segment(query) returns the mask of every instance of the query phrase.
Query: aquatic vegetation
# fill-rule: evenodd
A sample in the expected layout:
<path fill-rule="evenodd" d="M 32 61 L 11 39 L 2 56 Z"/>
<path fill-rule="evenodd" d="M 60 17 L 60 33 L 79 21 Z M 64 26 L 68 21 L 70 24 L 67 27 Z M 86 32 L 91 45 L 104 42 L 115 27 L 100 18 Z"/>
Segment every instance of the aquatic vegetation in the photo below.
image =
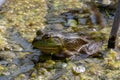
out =
<path fill-rule="evenodd" d="M 27 39 L 28 41 L 32 41 L 32 40 L 35 35 L 35 31 L 39 29 L 44 28 L 44 23 L 45 19 L 44 17 L 47 12 L 47 7 L 46 9 L 45 1 L 41 1 L 37 0 L 33 1 L 26 0 L 26 1 L 19 0 L 18 2 L 18 0 L 14 0 L 14 4 L 13 1 L 7 1 L 7 2 L 4 6 L 7 8 L 3 9 L 5 18 L 7 19 L 3 21 L 7 22 L 7 24 L 5 24 L 5 26 L 10 27 L 14 26 L 14 28 L 17 28 L 22 36 L 23 37 Z"/>
<path fill-rule="evenodd" d="M 107 22 L 107 26 L 103 27 L 101 27 L 95 18 L 95 13 L 94 9 L 91 13 L 92 8 L 88 8 L 86 3 L 84 2 L 87 1 L 91 1 L 89 0 L 35 0 L 7 0 L 7 2 L 2 7 L 0 13 L 0 68 L 0 80 L 7 80 L 11 79 L 18 80 L 71 80 L 110 80 L 110 79 L 119 80 L 120 72 L 120 61 L 119 48 L 116 49 L 118 50 L 107 50 L 107 43 L 108 37 L 110 30 L 112 21 L 113 23 L 113 18 L 108 18 L 104 12 L 105 11 L 100 9 L 103 9 L 99 7 L 107 4 L 102 4 L 101 0 L 96 0 L 97 8 L 103 16 L 106 16 L 104 18 Z M 44 28 L 49 31 L 52 30 L 57 32 L 62 31 L 66 33 L 76 33 L 81 37 L 87 38 L 86 39 L 94 42 L 93 44 L 89 44 L 87 48 L 87 52 L 91 55 L 85 55 L 86 47 L 82 47 L 85 49 L 80 53 L 83 53 L 79 55 L 73 56 L 70 58 L 65 58 L 62 60 L 58 60 L 54 59 L 51 55 L 52 53 L 48 55 L 43 55 L 42 50 L 34 49 L 31 43 L 35 37 L 36 33 L 39 29 L 43 30 Z M 114 9 L 112 12 L 108 10 L 109 17 L 114 17 L 114 16 L 110 14 L 114 14 Z M 70 13 L 69 17 L 73 17 L 72 19 L 68 19 L 64 14 L 65 13 Z M 55 49 L 56 47 L 60 40 L 56 40 L 56 43 L 53 39 L 53 41 L 55 44 Z M 74 39 L 73 41 L 71 37 L 68 41 L 69 42 L 74 43 Z M 98 55 L 91 56 L 92 52 L 97 54 Z M 105 7 L 105 9 L 110 9 L 109 2 L 108 4 L 108 8 Z M 112 2 L 114 5 L 116 0 L 112 0 Z M 97 46 L 101 46 L 102 47 L 98 50 Z M 71 48 L 67 48 L 66 52 L 69 52 L 67 51 Z M 53 45 L 49 47 L 53 49 Z M 102 45 L 97 43 L 98 42 L 102 43 Z M 42 38 L 43 42 L 45 41 Z M 62 44 L 58 45 L 60 47 L 61 45 Z M 108 1 L 110 0 L 106 0 L 104 1 Z M 40 38 L 40 35 L 39 37 L 36 38 Z M 47 46 L 48 48 L 48 45 L 44 45 Z M 42 45 L 41 43 L 40 46 Z M 73 47 L 76 49 L 74 46 Z"/>

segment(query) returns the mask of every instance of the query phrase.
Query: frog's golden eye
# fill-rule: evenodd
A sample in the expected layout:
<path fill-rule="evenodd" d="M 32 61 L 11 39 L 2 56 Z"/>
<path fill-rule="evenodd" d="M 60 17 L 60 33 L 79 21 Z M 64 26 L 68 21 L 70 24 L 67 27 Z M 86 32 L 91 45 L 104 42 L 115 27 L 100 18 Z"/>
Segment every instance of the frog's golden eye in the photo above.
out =
<path fill-rule="evenodd" d="M 52 37 L 50 36 L 52 35 L 46 34 L 41 38 L 46 39 L 50 39 Z"/>

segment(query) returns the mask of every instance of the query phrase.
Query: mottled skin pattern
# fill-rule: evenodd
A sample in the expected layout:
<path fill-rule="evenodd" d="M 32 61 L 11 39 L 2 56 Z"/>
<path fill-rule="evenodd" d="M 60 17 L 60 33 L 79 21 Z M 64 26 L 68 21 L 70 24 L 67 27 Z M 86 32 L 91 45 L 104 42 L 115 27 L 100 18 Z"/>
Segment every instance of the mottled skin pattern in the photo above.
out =
<path fill-rule="evenodd" d="M 55 32 L 49 32 L 43 33 L 40 31 L 37 32 L 37 37 L 34 39 L 33 43 L 32 43 L 34 47 L 40 49 L 41 52 L 45 54 L 53 54 L 57 56 L 64 57 L 73 56 L 71 55 L 78 54 L 81 47 L 89 42 L 89 41 L 84 38 L 83 38 L 79 36 L 77 36 L 79 35 L 75 33 L 71 33 Z"/>

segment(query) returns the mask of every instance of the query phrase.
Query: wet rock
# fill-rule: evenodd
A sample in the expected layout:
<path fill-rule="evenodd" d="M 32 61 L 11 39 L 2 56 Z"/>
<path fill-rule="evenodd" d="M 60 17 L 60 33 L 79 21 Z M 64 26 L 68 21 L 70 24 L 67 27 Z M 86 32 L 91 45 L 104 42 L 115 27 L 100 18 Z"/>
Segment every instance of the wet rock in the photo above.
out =
<path fill-rule="evenodd" d="M 87 23 L 87 19 L 83 18 L 82 20 L 82 18 L 78 20 L 79 22 L 79 24 L 84 25 Z"/>
<path fill-rule="evenodd" d="M 59 17 L 57 18 L 52 17 L 48 18 L 48 19 L 47 23 L 50 24 L 56 23 L 55 24 L 59 23 L 63 23 L 67 22 L 63 19 L 65 18 Z"/>
<path fill-rule="evenodd" d="M 10 76 L 9 74 L 10 78 L 13 78 L 22 73 L 24 73 L 31 70 L 34 66 L 34 64 L 26 64 L 20 67 L 21 68 L 16 69 L 13 71 L 12 72 Z"/>
<path fill-rule="evenodd" d="M 21 35 L 13 29 L 10 29 L 8 30 L 9 36 L 8 36 L 13 43 L 14 40 L 14 43 L 19 45 L 26 51 L 30 51 L 32 48 L 32 46 L 28 41 L 21 37 Z"/>
<path fill-rule="evenodd" d="M 63 74 L 64 76 L 64 74 L 66 71 L 66 69 L 59 69 L 61 70 L 56 70 L 56 72 L 52 77 L 51 79 L 50 77 L 50 80 L 54 80 L 59 79 Z"/>
<path fill-rule="evenodd" d="M 21 64 L 21 59 L 15 58 L 13 60 L 12 58 L 12 63 L 18 66 L 22 65 Z"/>
<path fill-rule="evenodd" d="M 1 65 L 7 66 L 8 64 L 8 62 L 3 60 L 1 60 L 0 62 L 0 66 Z"/>
<path fill-rule="evenodd" d="M 109 0 L 103 0 L 102 3 L 106 5 L 108 5 L 112 2 Z"/>
<path fill-rule="evenodd" d="M 5 76 L 1 76 L 0 79 L 1 80 L 11 80 L 9 78 Z"/>
<path fill-rule="evenodd" d="M 2 6 L 2 5 L 8 0 L 0 0 L 0 10 Z"/>
<path fill-rule="evenodd" d="M 19 51 L 17 52 L 22 51 L 24 50 L 21 46 L 21 45 L 14 43 L 16 42 L 10 41 L 8 43 L 8 47 L 4 49 L 6 49 L 12 51 Z"/>
<path fill-rule="evenodd" d="M 38 63 L 40 60 L 39 59 L 40 55 L 34 55 L 31 59 L 34 63 Z"/>
<path fill-rule="evenodd" d="M 63 68 L 67 67 L 67 63 L 60 62 L 56 62 L 55 64 L 55 68 L 59 69 L 63 69 Z"/>
<path fill-rule="evenodd" d="M 9 59 L 16 58 L 16 54 L 13 52 L 5 51 L 1 51 L 0 53 L 0 57 L 4 58 L 5 59 Z"/>
<path fill-rule="evenodd" d="M 85 72 L 86 68 L 85 70 L 85 67 L 84 67 L 80 65 L 81 66 L 73 66 L 73 73 L 78 74 Z"/>
<path fill-rule="evenodd" d="M 64 26 L 63 25 L 58 23 L 59 24 L 50 24 L 46 27 L 48 30 L 59 31 L 64 29 Z"/>

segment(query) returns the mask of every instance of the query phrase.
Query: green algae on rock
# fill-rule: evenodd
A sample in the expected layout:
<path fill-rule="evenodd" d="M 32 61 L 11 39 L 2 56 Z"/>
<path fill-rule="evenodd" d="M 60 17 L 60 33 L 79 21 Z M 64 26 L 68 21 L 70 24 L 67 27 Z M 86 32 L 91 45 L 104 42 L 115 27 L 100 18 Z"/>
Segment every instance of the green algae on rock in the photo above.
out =
<path fill-rule="evenodd" d="M 35 31 L 39 29 L 44 28 L 44 23 L 45 19 L 44 16 L 46 15 L 47 11 L 47 5 L 44 3 L 47 3 L 43 0 L 42 1 L 36 0 L 32 1 L 26 0 L 25 1 L 20 0 L 16 0 L 12 1 L 7 1 L 7 3 L 5 3 L 4 7 L 6 8 L 2 10 L 4 11 L 3 15 L 4 13 L 4 18 L 7 18 L 4 21 L 8 23 L 4 25 L 8 27 L 14 26 L 15 27 L 16 27 L 22 36 L 23 37 L 27 39 L 27 40 L 31 42 L 32 40 L 35 35 Z M 33 34 L 34 36 L 32 36 Z"/>

